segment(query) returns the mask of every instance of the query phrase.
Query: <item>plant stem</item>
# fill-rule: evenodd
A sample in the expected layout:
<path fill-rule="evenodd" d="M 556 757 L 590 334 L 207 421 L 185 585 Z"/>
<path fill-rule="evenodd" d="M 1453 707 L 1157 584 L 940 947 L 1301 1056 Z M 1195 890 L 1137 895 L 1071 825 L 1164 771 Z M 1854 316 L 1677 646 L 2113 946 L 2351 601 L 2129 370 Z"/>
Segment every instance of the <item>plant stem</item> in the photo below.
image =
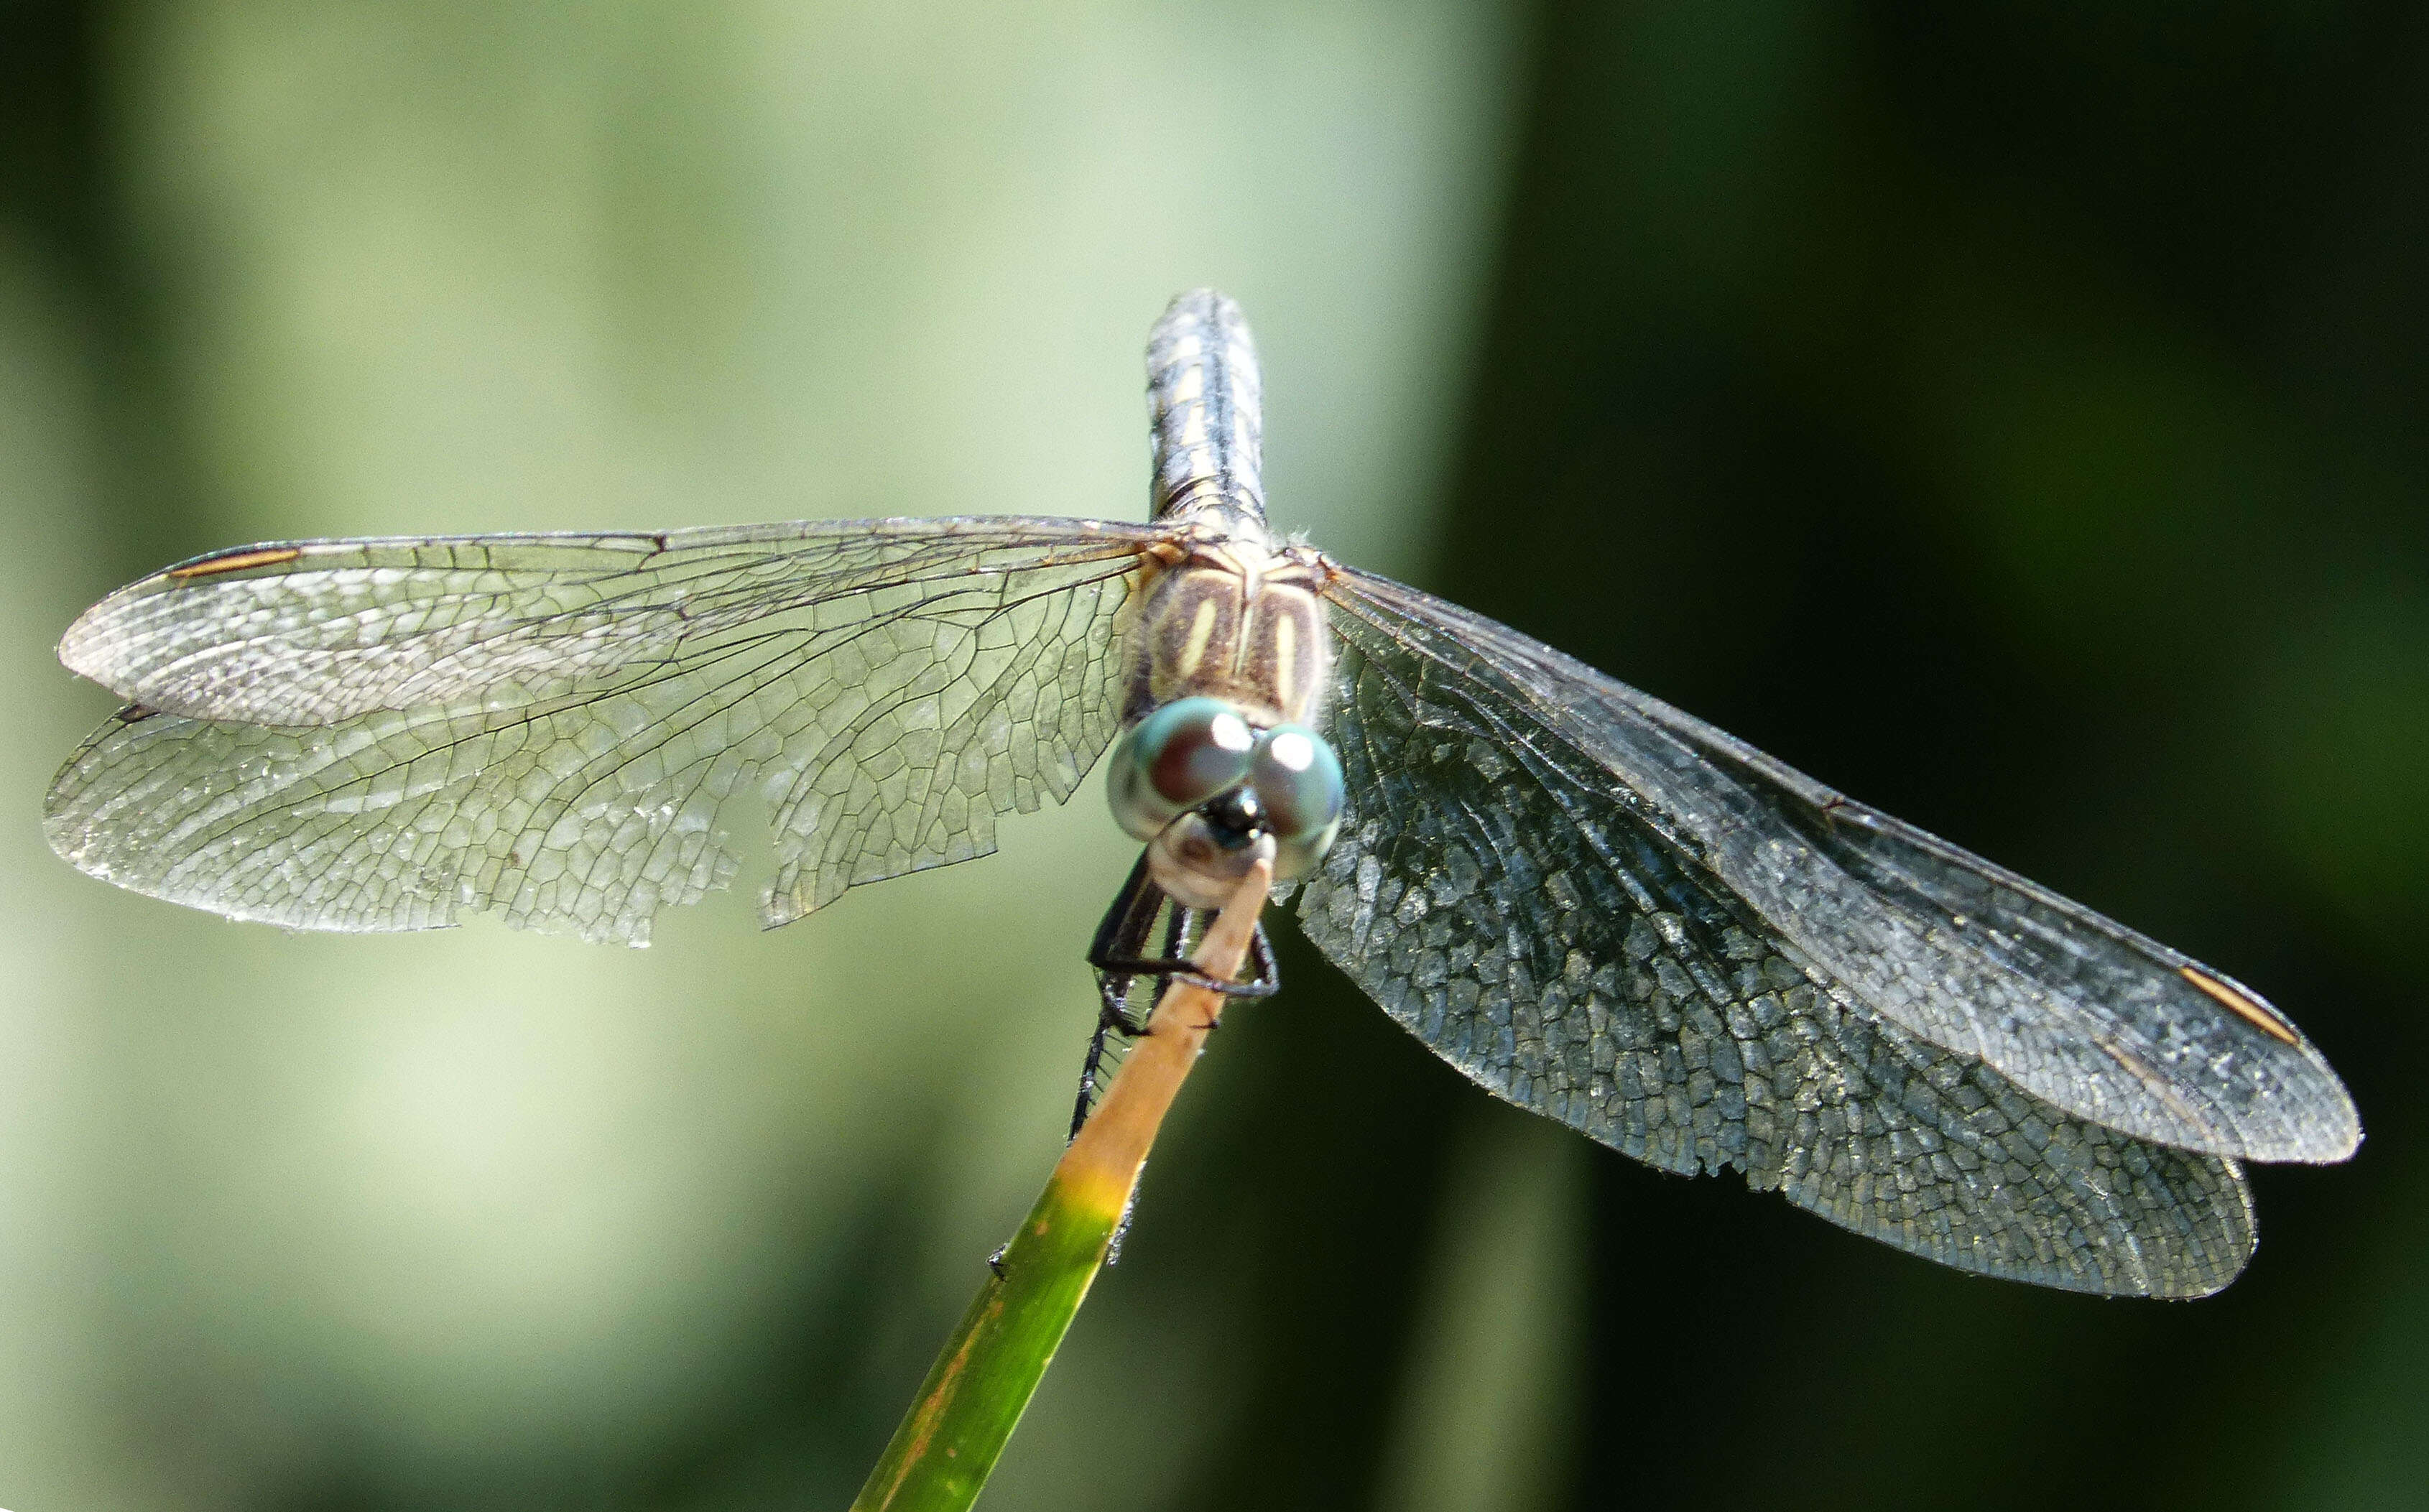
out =
<path fill-rule="evenodd" d="M 1144 1034 L 1124 1060 L 1100 1103 L 1066 1152 L 933 1368 L 854 1504 L 853 1512 L 950 1512 L 973 1504 L 1106 1256 L 1160 1125 L 1221 1012 L 1224 996 L 1208 989 L 1175 980 L 1164 993 Z M 1235 979 L 1271 884 L 1270 863 L 1261 861 L 1219 914 L 1193 959 L 1199 973 L 1219 980 Z"/>

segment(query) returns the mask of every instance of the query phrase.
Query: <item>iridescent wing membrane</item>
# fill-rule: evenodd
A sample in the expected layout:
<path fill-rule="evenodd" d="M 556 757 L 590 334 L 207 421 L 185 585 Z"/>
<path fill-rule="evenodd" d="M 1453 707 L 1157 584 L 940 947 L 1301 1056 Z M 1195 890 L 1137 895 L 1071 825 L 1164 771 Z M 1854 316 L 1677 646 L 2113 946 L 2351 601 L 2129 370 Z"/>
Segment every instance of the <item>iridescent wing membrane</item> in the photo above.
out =
<path fill-rule="evenodd" d="M 637 535 L 554 535 L 305 543 L 224 553 L 165 571 L 114 594 L 75 622 L 60 648 L 66 665 L 130 700 L 58 774 L 45 810 L 53 847 L 85 870 L 144 893 L 230 915 L 317 929 L 390 929 L 449 925 L 466 911 L 495 910 L 516 926 L 642 944 L 658 907 L 693 900 L 729 879 L 738 864 L 720 808 L 753 785 L 771 814 L 778 871 L 763 900 L 766 921 L 780 924 L 830 901 L 849 886 L 991 852 L 996 815 L 1066 797 L 1118 728 L 1123 668 L 1117 660 L 1145 549 L 1166 534 L 1147 526 L 1007 518 L 801 523 Z"/>
<path fill-rule="evenodd" d="M 1731 1168 L 1847 1227 L 1963 1269 L 2085 1291 L 2184 1296 L 2213 1292 L 2238 1274 L 2254 1246 L 2252 1209 L 2238 1159 L 2341 1159 L 2360 1137 L 2353 1104 L 2317 1053 L 2259 1000 L 2173 952 L 1908 826 L 1859 807 L 1726 735 L 1494 622 L 1385 580 L 1344 570 L 1329 589 L 1341 652 L 1331 725 L 1352 805 L 1341 837 L 1299 902 L 1310 937 L 1396 1019 L 1481 1085 L 1657 1166 L 1686 1173 Z"/>

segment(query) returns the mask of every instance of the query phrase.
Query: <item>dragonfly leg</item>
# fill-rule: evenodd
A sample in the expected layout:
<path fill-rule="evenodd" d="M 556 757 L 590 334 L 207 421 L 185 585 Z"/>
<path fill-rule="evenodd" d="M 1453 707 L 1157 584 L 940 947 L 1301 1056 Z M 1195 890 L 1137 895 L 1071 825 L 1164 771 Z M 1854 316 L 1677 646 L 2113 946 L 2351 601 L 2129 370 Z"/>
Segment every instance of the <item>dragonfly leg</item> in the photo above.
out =
<path fill-rule="evenodd" d="M 1097 929 L 1088 957 L 1109 1004 L 1123 1003 L 1123 1015 L 1132 1033 L 1142 1031 L 1145 1022 L 1129 1015 L 1126 1005 L 1131 985 L 1142 976 L 1177 979 L 1231 996 L 1264 997 L 1279 991 L 1280 979 L 1261 920 L 1258 924 L 1250 953 L 1252 974 L 1248 980 L 1215 979 L 1198 971 L 1185 951 L 1187 916 L 1198 912 L 1170 900 L 1148 875 L 1148 859 L 1144 853 Z M 1156 916 L 1169 902 L 1174 920 L 1160 956 L 1141 955 Z"/>
<path fill-rule="evenodd" d="M 1143 852 L 1088 943 L 1088 965 L 1096 969 L 1096 1030 L 1088 1038 L 1088 1054 L 1079 1067 L 1079 1095 L 1071 1104 L 1071 1139 L 1076 1139 L 1096 1102 L 1096 1091 L 1105 1070 L 1105 1047 L 1115 1033 L 1129 1040 L 1147 1033 L 1147 1015 L 1131 1011 L 1132 988 L 1144 978 L 1183 981 L 1229 997 L 1272 997 L 1282 986 L 1282 974 L 1275 963 L 1263 919 L 1248 939 L 1248 979 L 1216 980 L 1190 962 L 1190 923 L 1199 912 L 1167 896 L 1147 872 L 1147 851 Z M 1164 950 L 1146 954 L 1160 916 L 1164 923 Z"/>
<path fill-rule="evenodd" d="M 1101 1011 L 1099 1022 L 1092 1032 L 1080 1076 L 1072 1118 L 1066 1141 L 1075 1140 L 1092 1111 L 1105 1058 L 1108 1037 L 1118 1027 Z"/>
<path fill-rule="evenodd" d="M 1134 981 L 1147 972 L 1124 969 L 1133 961 L 1149 960 L 1143 955 L 1157 920 L 1169 901 L 1149 877 L 1144 852 L 1097 929 L 1087 959 L 1098 973 L 1100 999 L 1099 1015 L 1083 1062 L 1068 1137 L 1075 1139 L 1092 1109 L 1106 1059 L 1109 1037 L 1118 1034 L 1127 1039 L 1146 1031 L 1146 1020 L 1130 1012 L 1129 1000 Z M 1171 908 L 1163 955 L 1168 958 L 1177 953 L 1185 937 L 1184 910 Z"/>
<path fill-rule="evenodd" d="M 1129 1018 L 1125 1009 L 1130 990 L 1138 971 L 1127 969 L 1141 953 L 1167 899 L 1149 876 L 1148 857 L 1144 851 L 1100 921 L 1093 938 L 1087 959 L 1097 972 L 1105 1013 Z"/>
<path fill-rule="evenodd" d="M 1099 1016 L 1083 1060 L 1069 1135 L 1075 1139 L 1093 1108 L 1113 1036 L 1131 1039 L 1147 1031 L 1148 1015 L 1132 1011 L 1130 997 L 1142 978 L 1183 981 L 1231 996 L 1265 997 L 1280 990 L 1280 978 L 1263 924 L 1258 923 L 1249 948 L 1250 974 L 1247 980 L 1220 980 L 1197 971 L 1188 954 L 1194 918 L 1201 912 L 1172 900 L 1150 878 L 1144 851 L 1099 925 L 1087 959 L 1098 974 L 1100 996 Z M 1159 917 L 1165 924 L 1160 952 L 1146 952 Z"/>
<path fill-rule="evenodd" d="M 1224 984 L 1218 989 L 1228 995 L 1257 998 L 1271 996 L 1280 991 L 1281 979 L 1264 924 L 1260 917 L 1251 937 L 1248 955 L 1252 974 L 1248 980 Z"/>

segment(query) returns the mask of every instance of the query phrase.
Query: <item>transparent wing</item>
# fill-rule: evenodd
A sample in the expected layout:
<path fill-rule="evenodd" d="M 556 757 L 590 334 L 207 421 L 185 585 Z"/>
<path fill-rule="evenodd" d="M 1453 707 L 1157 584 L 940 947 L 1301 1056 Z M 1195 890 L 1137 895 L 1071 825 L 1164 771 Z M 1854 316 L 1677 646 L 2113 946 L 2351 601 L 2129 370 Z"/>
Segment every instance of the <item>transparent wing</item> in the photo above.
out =
<path fill-rule="evenodd" d="M 1678 796 L 1739 780 L 1681 741 L 1669 740 L 1658 781 L 1634 770 L 1661 728 L 1641 715 L 1642 697 L 1501 627 L 1396 584 L 1349 573 L 1332 585 L 1341 653 L 1331 726 L 1352 797 L 1342 837 L 1299 903 L 1310 937 L 1399 1021 L 1485 1087 L 1658 1166 L 1686 1173 L 1731 1168 L 1845 1226 L 1963 1269 L 2093 1292 L 2198 1296 L 2235 1276 L 2255 1242 L 2248 1194 L 2235 1160 L 2138 1138 L 2068 1110 L 1972 1049 L 1940 1044 L 1888 1014 L 1872 998 L 1872 978 L 1826 953 L 1842 943 L 1791 908 L 1784 923 L 1711 855 L 1719 796 L 1680 816 Z M 1841 863 L 1798 830 L 1808 879 L 1771 888 L 1814 909 L 1847 905 L 1821 872 Z M 1979 924 L 1911 939 L 1930 950 L 2029 922 L 1986 913 Z"/>
<path fill-rule="evenodd" d="M 849 886 L 991 852 L 996 815 L 1066 797 L 1118 727 L 1121 640 L 1151 528 L 1067 519 L 825 521 L 618 537 L 556 535 L 297 543 L 207 557 L 130 585 L 86 613 L 61 644 L 63 661 L 130 700 L 60 771 L 45 807 L 53 848 L 94 876 L 180 903 L 294 927 L 355 930 L 442 927 L 467 910 L 494 910 L 519 927 L 642 943 L 659 906 L 694 900 L 737 869 L 723 810 L 739 794 L 765 803 L 778 864 L 762 911 L 771 926 L 827 903 Z"/>
<path fill-rule="evenodd" d="M 1694 874 L 1739 902 L 1747 927 L 1790 947 L 1846 998 L 1930 1044 L 1990 1063 L 2031 1093 L 2069 1112 L 2137 1137 L 2228 1157 L 2266 1160 L 2334 1161 L 2350 1156 L 2361 1134 L 2355 1106 L 2323 1058 L 2258 995 L 2176 952 L 1921 830 L 1851 801 L 1746 745 L 1496 623 L 1394 583 L 1347 572 L 1333 589 L 1342 632 L 1424 666 L 1430 684 L 1487 691 L 1508 705 L 1512 737 L 1578 762 L 1581 800 L 1631 820 Z"/>

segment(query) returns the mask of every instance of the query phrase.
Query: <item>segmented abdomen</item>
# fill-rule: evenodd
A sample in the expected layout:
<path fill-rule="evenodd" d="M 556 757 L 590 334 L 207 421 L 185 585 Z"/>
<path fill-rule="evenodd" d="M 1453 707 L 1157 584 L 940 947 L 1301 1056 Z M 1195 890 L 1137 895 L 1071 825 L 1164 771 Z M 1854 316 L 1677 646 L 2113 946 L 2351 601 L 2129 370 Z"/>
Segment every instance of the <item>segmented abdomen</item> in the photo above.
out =
<path fill-rule="evenodd" d="M 1261 479 L 1262 385 L 1252 338 L 1237 304 L 1213 289 L 1194 289 L 1176 298 L 1154 327 L 1147 349 L 1154 461 L 1151 506 L 1157 518 L 1225 505 L 1263 523 L 1264 503 Z"/>

